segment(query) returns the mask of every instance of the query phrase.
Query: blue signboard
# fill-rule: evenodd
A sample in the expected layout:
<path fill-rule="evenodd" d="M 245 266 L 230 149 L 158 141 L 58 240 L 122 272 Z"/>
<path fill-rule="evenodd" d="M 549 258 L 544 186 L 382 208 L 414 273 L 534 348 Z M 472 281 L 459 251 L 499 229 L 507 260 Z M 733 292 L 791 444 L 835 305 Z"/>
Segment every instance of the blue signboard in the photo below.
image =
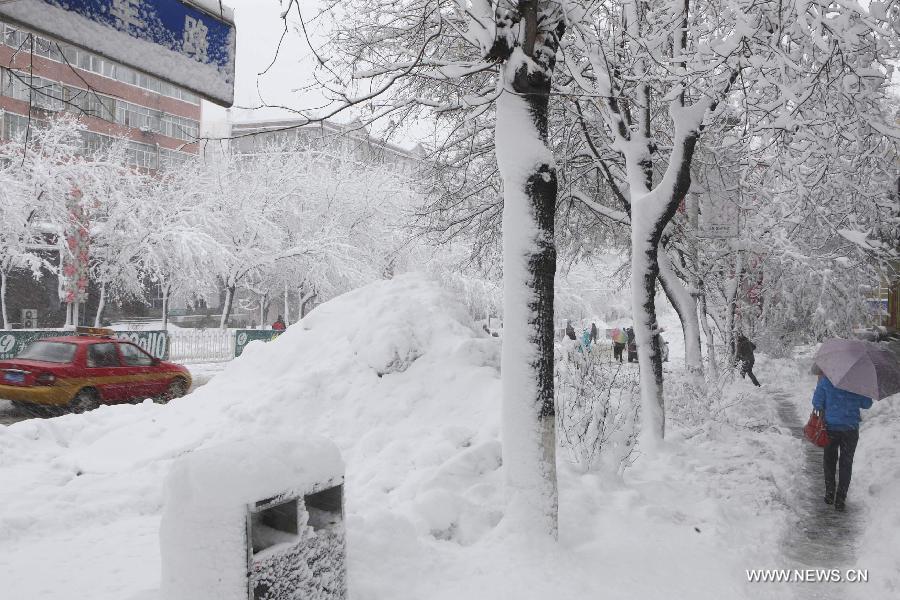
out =
<path fill-rule="evenodd" d="M 186 88 L 217 103 L 230 106 L 233 100 L 235 37 L 232 11 L 217 0 L 17 0 L 13 2 L 0 2 L 0 19 L 6 19 L 83 47 Z"/>
<path fill-rule="evenodd" d="M 228 67 L 230 56 L 230 34 L 234 26 L 178 0 L 43 0 L 46 2 L 128 34 L 135 38 L 152 42 L 188 56 L 204 64 L 212 63 L 223 68 Z"/>

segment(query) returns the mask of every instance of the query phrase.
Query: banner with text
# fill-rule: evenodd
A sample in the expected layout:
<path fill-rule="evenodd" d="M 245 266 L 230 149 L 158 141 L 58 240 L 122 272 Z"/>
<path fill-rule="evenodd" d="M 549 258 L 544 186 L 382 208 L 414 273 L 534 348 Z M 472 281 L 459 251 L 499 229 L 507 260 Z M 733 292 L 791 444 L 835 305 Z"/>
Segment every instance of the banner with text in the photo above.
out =
<path fill-rule="evenodd" d="M 9 331 L 0 331 L 0 361 L 14 358 L 26 348 L 32 342 L 45 338 L 72 335 L 73 331 L 61 330 L 13 330 Z M 115 332 L 114 336 L 118 339 L 133 342 L 153 356 L 162 360 L 167 360 L 169 353 L 169 341 L 167 331 L 135 331 L 133 332 Z"/>
<path fill-rule="evenodd" d="M 274 330 L 237 330 L 235 334 L 235 357 L 240 356 L 245 348 L 250 342 L 257 341 L 269 342 L 279 336 L 283 332 Z"/>

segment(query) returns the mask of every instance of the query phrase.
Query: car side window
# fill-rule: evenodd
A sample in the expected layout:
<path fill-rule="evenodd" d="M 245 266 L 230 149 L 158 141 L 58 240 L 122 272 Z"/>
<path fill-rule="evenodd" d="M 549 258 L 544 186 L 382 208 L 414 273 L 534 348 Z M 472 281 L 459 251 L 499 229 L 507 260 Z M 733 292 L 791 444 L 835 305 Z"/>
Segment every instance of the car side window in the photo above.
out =
<path fill-rule="evenodd" d="M 124 362 L 127 366 L 150 366 L 154 363 L 152 357 L 135 345 L 128 343 L 120 343 L 119 348 L 123 358 Z"/>
<path fill-rule="evenodd" d="M 97 343 L 88 347 L 87 366 L 92 368 L 115 367 L 121 366 L 113 343 Z"/>

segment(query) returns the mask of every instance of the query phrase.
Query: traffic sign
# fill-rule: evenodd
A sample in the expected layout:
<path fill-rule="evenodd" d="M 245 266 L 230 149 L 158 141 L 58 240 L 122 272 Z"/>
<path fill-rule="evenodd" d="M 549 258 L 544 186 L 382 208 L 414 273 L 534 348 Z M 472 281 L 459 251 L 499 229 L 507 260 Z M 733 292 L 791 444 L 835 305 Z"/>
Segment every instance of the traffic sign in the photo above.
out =
<path fill-rule="evenodd" d="M 224 106 L 232 106 L 234 93 L 235 30 L 232 10 L 216 0 L 8 0 L 0 3 L 0 17 L 82 47 L 192 91 L 211 101 Z"/>

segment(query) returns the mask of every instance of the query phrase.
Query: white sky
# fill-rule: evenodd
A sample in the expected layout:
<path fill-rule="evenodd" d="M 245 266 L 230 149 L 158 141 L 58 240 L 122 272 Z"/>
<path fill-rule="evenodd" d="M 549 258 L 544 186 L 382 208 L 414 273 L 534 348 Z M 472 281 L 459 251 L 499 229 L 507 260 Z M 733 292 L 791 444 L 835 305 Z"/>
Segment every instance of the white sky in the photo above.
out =
<path fill-rule="evenodd" d="M 267 69 L 275 56 L 278 42 L 284 28 L 279 0 L 226 0 L 226 4 L 234 8 L 237 36 L 235 107 L 232 111 L 235 117 L 257 120 L 290 115 L 286 112 L 268 108 L 249 110 L 237 107 L 258 107 L 263 103 L 288 106 L 297 109 L 310 109 L 321 105 L 324 99 L 321 94 L 302 91 L 313 82 L 312 76 L 314 57 L 304 41 L 292 30 L 286 35 L 277 59 L 264 75 L 258 75 Z M 225 110 L 210 103 L 203 102 L 204 120 L 210 122 L 210 126 L 215 127 L 214 122 L 224 120 Z M 300 0 L 306 21 L 315 15 L 316 0 Z"/>

